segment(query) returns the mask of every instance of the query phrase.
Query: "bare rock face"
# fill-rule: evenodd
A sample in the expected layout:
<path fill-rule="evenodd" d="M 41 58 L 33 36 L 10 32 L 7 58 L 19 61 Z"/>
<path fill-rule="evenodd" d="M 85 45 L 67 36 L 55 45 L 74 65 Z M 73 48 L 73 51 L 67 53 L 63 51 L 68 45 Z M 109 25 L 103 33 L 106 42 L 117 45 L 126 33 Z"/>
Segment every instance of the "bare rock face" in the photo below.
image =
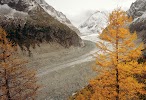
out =
<path fill-rule="evenodd" d="M 137 0 L 133 3 L 132 4 L 130 8 L 127 12 L 127 13 L 130 17 L 131 15 L 133 19 L 133 21 L 130 25 L 129 27 L 131 31 L 132 32 L 136 31 L 138 36 L 138 40 L 141 42 L 144 42 L 145 46 L 146 49 L 146 0 Z M 146 57 L 146 50 L 143 51 L 144 57 Z"/>
<path fill-rule="evenodd" d="M 132 4 L 130 8 L 127 12 L 129 16 L 132 16 L 133 20 L 133 21 L 130 25 L 130 29 L 132 32 L 137 31 L 138 36 L 145 44 L 146 42 L 146 0 L 137 0 L 133 3 Z"/>
<path fill-rule="evenodd" d="M 10 40 L 17 44 L 22 48 L 23 50 L 25 46 L 29 52 L 29 47 L 31 46 L 35 48 L 35 45 L 38 45 L 43 42 L 48 42 L 46 43 L 52 42 L 56 42 L 60 44 L 65 47 L 76 46 L 80 46 L 82 45 L 82 41 L 78 35 L 72 30 L 69 27 L 57 20 L 49 14 L 44 9 L 39 3 L 34 0 L 0 0 L 0 26 L 4 28 L 7 32 L 9 34 L 8 37 Z"/>
<path fill-rule="evenodd" d="M 128 14 L 134 18 L 140 17 L 141 16 L 145 13 L 146 9 L 146 1 L 144 0 L 137 0 L 133 3 L 132 4 L 128 12 Z"/>
<path fill-rule="evenodd" d="M 1 0 L 0 3 L 2 5 L 6 4 L 10 7 L 16 10 L 21 11 L 27 12 L 31 6 L 34 6 L 34 2 L 36 1 L 33 0 Z"/>

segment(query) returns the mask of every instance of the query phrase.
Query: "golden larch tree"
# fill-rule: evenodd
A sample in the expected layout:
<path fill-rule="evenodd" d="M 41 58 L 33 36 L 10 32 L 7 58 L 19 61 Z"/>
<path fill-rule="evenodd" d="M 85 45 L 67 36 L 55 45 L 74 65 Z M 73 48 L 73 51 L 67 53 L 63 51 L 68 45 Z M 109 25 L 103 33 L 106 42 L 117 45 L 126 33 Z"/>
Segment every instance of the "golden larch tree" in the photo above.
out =
<path fill-rule="evenodd" d="M 76 97 L 75 95 L 75 99 L 81 98 L 84 100 L 135 100 L 139 99 L 139 94 L 146 94 L 145 88 L 144 84 L 139 82 L 137 78 L 137 74 L 141 76 L 145 73 L 146 69 L 146 65 L 142 63 L 140 65 L 137 61 L 138 59 L 142 54 L 141 50 L 143 49 L 143 44 L 136 44 L 136 41 L 137 37 L 136 33 L 130 33 L 129 29 L 128 28 L 128 23 L 132 21 L 132 19 L 128 17 L 126 13 L 120 9 L 116 9 L 110 14 L 109 19 L 109 24 L 108 26 L 103 32 L 100 36 L 101 40 L 104 40 L 101 42 L 102 41 L 97 42 L 97 46 L 99 50 L 97 53 L 96 60 L 96 66 L 94 69 L 98 74 L 96 78 L 92 80 L 91 80 L 89 85 L 92 86 L 93 92 L 92 90 L 88 97 L 84 95 L 84 91 L 81 91 Z M 87 97 L 85 98 L 82 97 Z"/>
<path fill-rule="evenodd" d="M 7 36 L 6 32 L 1 28 L 0 29 L 0 100 L 27 100 L 34 99 L 34 98 L 36 95 L 38 88 L 35 71 L 30 69 L 25 66 L 26 62 L 18 57 L 16 57 L 16 47 L 14 47 L 12 43 L 6 38 Z"/>
<path fill-rule="evenodd" d="M 146 70 L 146 66 L 143 64 L 139 64 L 137 61 L 138 59 L 142 54 L 141 50 L 143 49 L 143 44 L 136 44 L 136 41 L 137 37 L 136 33 L 131 34 L 127 26 L 130 21 L 131 23 L 131 18 L 128 17 L 125 12 L 120 9 L 117 9 L 112 12 L 109 17 L 109 24 L 108 26 L 99 37 L 103 40 L 107 42 L 106 43 L 102 42 L 98 42 L 97 45 L 100 51 L 97 54 L 96 65 L 101 66 L 100 75 L 98 75 L 96 79 L 92 80 L 91 80 L 90 84 L 95 88 L 95 92 L 90 99 L 95 100 L 129 100 L 138 98 L 138 94 L 145 94 L 146 92 L 144 89 L 145 85 L 141 83 L 140 84 L 136 78 L 136 75 L 142 75 Z M 99 72 L 98 68 L 97 71 Z"/>

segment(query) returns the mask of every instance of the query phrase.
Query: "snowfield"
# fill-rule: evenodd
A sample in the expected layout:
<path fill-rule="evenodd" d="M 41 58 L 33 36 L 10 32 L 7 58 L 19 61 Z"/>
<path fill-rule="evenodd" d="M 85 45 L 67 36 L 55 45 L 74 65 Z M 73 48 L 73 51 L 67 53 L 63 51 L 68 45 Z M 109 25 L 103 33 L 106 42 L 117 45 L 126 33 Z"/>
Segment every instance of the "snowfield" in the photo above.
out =
<path fill-rule="evenodd" d="M 98 41 L 102 41 L 98 38 L 99 34 L 95 33 L 96 34 L 90 34 L 82 36 L 80 37 L 84 40 L 86 40 L 91 41 L 95 43 Z"/>
<path fill-rule="evenodd" d="M 97 11 L 95 12 L 83 23 L 79 26 L 79 29 L 83 36 L 84 35 L 88 35 L 92 34 L 101 33 L 103 29 L 107 27 L 108 21 L 108 13 L 107 12 Z"/>

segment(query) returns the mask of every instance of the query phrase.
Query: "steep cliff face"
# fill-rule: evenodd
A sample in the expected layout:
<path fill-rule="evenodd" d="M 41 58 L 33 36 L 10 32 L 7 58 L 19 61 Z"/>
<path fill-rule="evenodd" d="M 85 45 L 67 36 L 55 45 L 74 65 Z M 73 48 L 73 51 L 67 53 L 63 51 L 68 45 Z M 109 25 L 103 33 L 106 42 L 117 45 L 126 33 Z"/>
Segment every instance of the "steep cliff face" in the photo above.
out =
<path fill-rule="evenodd" d="M 133 21 L 130 25 L 130 29 L 133 33 L 133 31 L 137 31 L 137 32 L 139 39 L 141 39 L 145 44 L 146 42 L 146 0 L 137 0 L 133 3 L 132 4 L 129 10 L 127 11 L 128 15 L 133 17 Z"/>
<path fill-rule="evenodd" d="M 140 17 L 141 16 L 145 13 L 146 9 L 146 1 L 144 0 L 136 0 L 133 4 L 132 2 L 130 9 L 128 10 L 128 14 L 134 18 Z"/>
<path fill-rule="evenodd" d="M 8 36 L 13 42 L 17 44 L 22 48 L 23 50 L 25 46 L 29 52 L 29 47 L 31 46 L 35 47 L 36 43 L 38 45 L 42 42 L 56 42 L 60 44 L 65 47 L 74 46 L 80 46 L 82 45 L 82 41 L 78 35 L 67 26 L 61 23 L 50 15 L 34 0 L 1 0 L 0 3 L 0 25 L 6 30 L 9 35 Z"/>

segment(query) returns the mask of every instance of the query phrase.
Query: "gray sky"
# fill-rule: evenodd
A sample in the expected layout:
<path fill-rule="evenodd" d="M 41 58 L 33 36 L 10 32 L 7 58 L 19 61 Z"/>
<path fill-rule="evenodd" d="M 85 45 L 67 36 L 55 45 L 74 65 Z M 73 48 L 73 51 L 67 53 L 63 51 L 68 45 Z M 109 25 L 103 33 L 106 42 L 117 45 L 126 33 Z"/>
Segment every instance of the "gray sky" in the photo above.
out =
<path fill-rule="evenodd" d="M 121 6 L 123 9 L 127 10 L 130 6 L 132 3 L 133 2 L 137 0 L 45 0 L 46 2 L 52 6 L 57 10 L 63 12 L 71 21 L 76 19 L 74 18 L 78 16 L 81 14 L 83 15 L 84 11 L 86 13 L 88 11 L 92 11 L 96 10 L 103 11 L 103 10 L 110 11 L 117 7 L 117 6 Z"/>

